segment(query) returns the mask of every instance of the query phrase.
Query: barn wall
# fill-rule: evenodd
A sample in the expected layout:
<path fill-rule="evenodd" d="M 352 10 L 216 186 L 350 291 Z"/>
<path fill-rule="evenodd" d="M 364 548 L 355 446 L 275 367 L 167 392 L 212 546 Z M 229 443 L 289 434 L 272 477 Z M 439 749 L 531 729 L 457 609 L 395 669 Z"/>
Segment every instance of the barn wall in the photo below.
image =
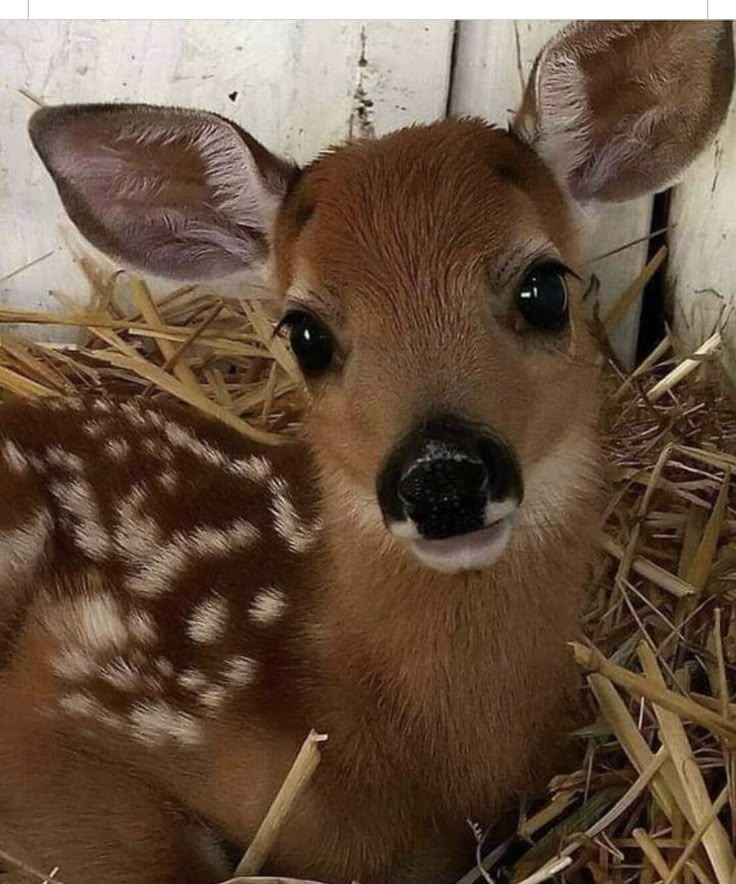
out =
<path fill-rule="evenodd" d="M 454 24 L 450 21 L 5 21 L 0 26 L 0 303 L 33 307 L 54 306 L 53 290 L 84 298 L 87 289 L 65 246 L 64 236 L 75 240 L 49 177 L 30 147 L 25 126 L 38 101 L 49 104 L 102 101 L 138 101 L 209 109 L 233 118 L 275 151 L 304 162 L 324 147 L 353 135 L 378 134 L 415 121 L 429 121 L 445 114 Z M 40 257 L 39 262 L 8 279 L 3 278 Z"/>
<path fill-rule="evenodd" d="M 62 214 L 54 188 L 27 141 L 26 123 L 37 102 L 137 101 L 207 108 L 235 119 L 273 149 L 300 161 L 308 160 L 324 145 L 349 137 L 379 135 L 395 127 L 452 114 L 476 114 L 504 125 L 519 102 L 525 78 L 541 45 L 564 23 L 555 21 L 167 21 L 20 21 L 0 21 L 0 303 L 33 307 L 56 305 L 52 291 L 83 301 L 87 288 L 65 242 L 75 238 Z M 736 111 L 732 110 L 727 130 L 674 193 L 672 211 L 676 223 L 668 272 L 678 307 L 679 325 L 697 343 L 723 301 L 698 292 L 709 287 L 733 299 L 736 253 L 731 235 L 736 184 Z M 651 198 L 605 209 L 584 219 L 585 252 L 590 259 L 649 233 L 652 204 Z M 647 244 L 643 243 L 590 266 L 601 281 L 601 309 L 604 314 L 646 262 Z M 639 307 L 635 305 L 616 330 L 615 349 L 629 363 L 635 351 Z M 153 280 L 155 290 L 165 290 L 166 284 Z"/>
<path fill-rule="evenodd" d="M 712 334 L 717 327 L 722 326 L 724 364 L 736 384 L 736 100 L 732 100 L 727 120 L 710 149 L 693 165 L 673 192 L 670 210 L 670 236 L 671 252 L 668 270 L 668 288 L 676 333 L 689 349 L 695 349 Z"/>

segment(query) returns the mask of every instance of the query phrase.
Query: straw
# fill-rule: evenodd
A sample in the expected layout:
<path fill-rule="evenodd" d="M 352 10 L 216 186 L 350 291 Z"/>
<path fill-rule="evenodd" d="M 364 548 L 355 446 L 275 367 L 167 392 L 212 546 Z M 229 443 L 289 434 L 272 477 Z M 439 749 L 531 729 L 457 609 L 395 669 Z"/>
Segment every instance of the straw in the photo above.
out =
<path fill-rule="evenodd" d="M 598 716 L 575 734 L 581 766 L 552 779 L 547 794 L 535 798 L 508 844 L 489 844 L 482 870 L 493 880 L 508 854 L 518 857 L 509 865 L 513 882 L 543 882 L 563 872 L 571 882 L 579 870 L 605 884 L 736 881 L 733 840 L 736 823 L 736 488 L 736 401 L 719 368 L 720 330 L 689 351 L 670 330 L 653 352 L 628 376 L 611 364 L 604 373 L 603 447 L 608 463 L 607 505 L 599 533 L 599 550 L 586 588 L 582 638 L 571 646 L 585 684 L 584 702 Z M 0 308 L 0 397 L 34 398 L 108 392 L 124 398 L 144 393 L 159 402 L 180 400 L 210 419 L 226 424 L 257 445 L 287 443 L 298 431 L 306 395 L 286 342 L 273 334 L 277 312 L 267 290 L 249 287 L 233 300 L 207 286 L 185 285 L 155 299 L 143 281 L 130 274 L 113 274 L 85 262 L 90 309 L 63 306 L 58 312 Z M 232 881 L 238 884 L 296 884 L 295 879 L 258 876 L 278 841 L 288 830 L 292 812 L 317 763 L 318 749 L 311 736 L 266 816 Z M 661 249 L 621 296 L 605 322 L 609 330 L 635 300 L 665 257 Z M 29 341 L 2 325 L 79 328 L 78 342 Z M 460 879 L 470 884 L 482 874 L 476 866 Z M 62 305 L 81 303 L 85 295 L 75 297 L 59 296 Z M 17 871 L 18 862 L 0 855 L 1 864 Z"/>

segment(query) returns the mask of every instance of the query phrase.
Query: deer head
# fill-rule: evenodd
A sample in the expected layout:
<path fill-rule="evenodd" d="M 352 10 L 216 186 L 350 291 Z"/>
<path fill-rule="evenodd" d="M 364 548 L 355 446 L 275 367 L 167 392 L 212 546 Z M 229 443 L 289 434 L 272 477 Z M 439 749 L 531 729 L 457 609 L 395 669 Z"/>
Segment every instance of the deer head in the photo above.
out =
<path fill-rule="evenodd" d="M 731 24 L 704 22 L 592 22 L 568 26 L 543 49 L 510 132 L 476 120 L 449 120 L 331 148 L 302 169 L 276 157 L 240 127 L 213 113 L 138 105 L 86 105 L 43 108 L 32 117 L 30 134 L 73 222 L 94 245 L 127 265 L 176 278 L 205 279 L 241 270 L 264 258 L 283 309 L 281 321 L 313 397 L 307 430 L 321 466 L 325 497 L 335 502 L 341 515 L 442 572 L 488 567 L 513 543 L 515 525 L 539 530 L 564 518 L 565 509 L 589 488 L 595 457 L 596 355 L 582 317 L 576 206 L 634 197 L 663 188 L 678 175 L 714 135 L 726 111 L 733 84 L 733 45 Z"/>

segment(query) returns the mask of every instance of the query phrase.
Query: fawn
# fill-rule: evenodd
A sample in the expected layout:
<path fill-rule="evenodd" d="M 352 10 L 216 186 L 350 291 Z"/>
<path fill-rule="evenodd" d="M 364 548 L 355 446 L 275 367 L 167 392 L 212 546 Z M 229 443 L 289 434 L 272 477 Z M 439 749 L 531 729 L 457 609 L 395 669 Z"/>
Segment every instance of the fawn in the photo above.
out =
<path fill-rule="evenodd" d="M 509 132 L 474 119 L 442 121 L 332 148 L 302 170 L 276 157 L 240 128 L 212 113 L 137 105 L 95 105 L 41 109 L 31 118 L 30 134 L 72 220 L 95 246 L 125 264 L 184 280 L 218 277 L 266 259 L 272 284 L 283 299 L 283 326 L 312 396 L 302 444 L 259 448 L 232 430 L 179 408 L 101 397 L 5 404 L 1 409 L 0 608 L 0 846 L 72 884 L 206 884 L 232 873 L 224 846 L 247 846 L 310 727 L 329 734 L 320 767 L 271 854 L 268 871 L 335 882 L 446 882 L 470 867 L 474 843 L 465 819 L 491 826 L 526 791 L 541 787 L 563 756 L 579 702 L 570 649 L 598 517 L 601 482 L 597 441 L 597 355 L 581 311 L 577 207 L 665 188 L 713 137 L 728 107 L 733 81 L 732 25 L 714 22 L 594 22 L 569 25 L 543 49 Z"/>

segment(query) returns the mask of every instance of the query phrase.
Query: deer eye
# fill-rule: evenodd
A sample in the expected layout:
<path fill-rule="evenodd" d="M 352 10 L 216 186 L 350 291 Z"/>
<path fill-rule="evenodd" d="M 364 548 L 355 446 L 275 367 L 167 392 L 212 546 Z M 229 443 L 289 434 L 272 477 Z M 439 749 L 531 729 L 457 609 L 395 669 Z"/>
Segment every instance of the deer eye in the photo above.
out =
<path fill-rule="evenodd" d="M 283 328 L 287 329 L 290 347 L 304 375 L 310 377 L 314 377 L 323 373 L 329 368 L 332 362 L 335 348 L 333 338 L 325 324 L 310 313 L 295 310 L 288 313 L 283 317 L 278 326 L 278 330 Z"/>
<path fill-rule="evenodd" d="M 516 301 L 519 312 L 530 326 L 543 330 L 557 330 L 566 324 L 568 317 L 568 294 L 565 279 L 566 267 L 556 262 L 549 262 L 537 265 L 528 271 L 517 293 Z"/>

